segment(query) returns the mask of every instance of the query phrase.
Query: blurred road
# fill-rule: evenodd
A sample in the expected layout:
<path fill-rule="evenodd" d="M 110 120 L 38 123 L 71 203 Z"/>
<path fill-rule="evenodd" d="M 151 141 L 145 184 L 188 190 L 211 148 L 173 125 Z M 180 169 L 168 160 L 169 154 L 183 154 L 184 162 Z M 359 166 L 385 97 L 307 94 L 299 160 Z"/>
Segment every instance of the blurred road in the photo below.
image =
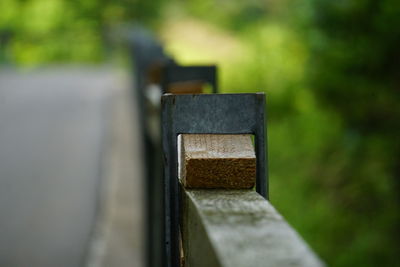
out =
<path fill-rule="evenodd" d="M 106 265 L 105 253 L 120 244 L 111 244 L 105 239 L 112 239 L 109 234 L 106 238 L 100 225 L 109 225 L 108 230 L 116 227 L 106 222 L 98 223 L 98 210 L 105 210 L 103 206 L 107 206 L 112 210 L 121 204 L 117 201 L 107 204 L 115 192 L 107 189 L 107 185 L 124 182 L 115 172 L 105 170 L 105 161 L 113 156 L 108 156 L 113 133 L 113 127 L 117 127 L 113 121 L 116 100 L 121 101 L 127 88 L 109 69 L 72 68 L 41 69 L 25 73 L 18 73 L 8 70 L 0 70 L 0 266 L 63 267 L 86 266 L 90 262 L 91 266 Z M 133 217 L 141 216 L 140 211 L 128 211 L 123 220 L 131 233 L 142 232 L 138 229 L 133 229 L 132 223 L 141 223 Z M 128 202 L 135 198 L 134 188 L 128 188 L 123 201 Z M 132 172 L 125 172 L 125 180 L 131 187 L 135 187 L 132 177 Z M 130 110 L 124 110 L 125 116 L 129 126 L 132 121 L 128 114 Z M 131 234 L 128 238 L 140 240 L 139 233 L 136 237 Z M 136 266 L 129 258 L 131 265 L 123 264 L 113 266 Z M 100 242 L 102 249 L 95 248 Z M 130 247 L 122 247 L 129 252 Z M 125 239 L 118 243 L 126 243 Z"/>

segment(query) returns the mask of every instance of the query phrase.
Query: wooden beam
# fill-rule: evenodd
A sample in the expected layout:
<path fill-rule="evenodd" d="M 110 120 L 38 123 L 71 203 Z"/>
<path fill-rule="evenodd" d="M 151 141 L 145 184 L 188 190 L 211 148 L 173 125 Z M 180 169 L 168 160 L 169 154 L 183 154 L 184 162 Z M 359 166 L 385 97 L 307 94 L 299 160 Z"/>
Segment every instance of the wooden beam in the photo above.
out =
<path fill-rule="evenodd" d="M 185 266 L 196 267 L 206 266 L 223 267 L 237 267 L 260 266 L 266 267 L 285 266 L 312 267 L 321 267 L 325 265 L 295 231 L 281 216 L 270 203 L 253 190 L 217 190 L 189 190 L 182 187 L 182 222 L 181 226 L 183 243 L 183 249 L 185 257 Z"/>
<path fill-rule="evenodd" d="M 180 172 L 179 176 L 183 185 L 187 188 L 244 189 L 254 188 L 256 176 L 256 158 L 251 138 L 251 135 L 232 135 L 210 134 L 182 134 L 180 138 Z"/>
<path fill-rule="evenodd" d="M 168 93 L 177 94 L 199 94 L 203 93 L 204 82 L 200 81 L 186 81 L 182 82 L 175 82 L 168 85 L 167 91 Z"/>

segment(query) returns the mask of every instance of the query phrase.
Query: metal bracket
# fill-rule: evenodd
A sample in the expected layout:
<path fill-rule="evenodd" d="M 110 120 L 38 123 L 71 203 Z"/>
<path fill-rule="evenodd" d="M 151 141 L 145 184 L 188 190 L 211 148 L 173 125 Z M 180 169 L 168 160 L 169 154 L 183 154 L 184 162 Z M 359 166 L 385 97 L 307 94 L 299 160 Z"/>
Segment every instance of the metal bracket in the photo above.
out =
<path fill-rule="evenodd" d="M 217 93 L 218 90 L 217 85 L 217 68 L 215 65 L 205 66 L 182 66 L 174 64 L 167 64 L 164 68 L 163 74 L 162 83 L 163 92 L 166 93 L 167 86 L 173 83 L 177 82 L 196 81 L 200 81 L 208 83 L 212 86 L 213 93 Z"/>
<path fill-rule="evenodd" d="M 266 143 L 264 142 L 265 134 L 264 116 L 265 112 L 265 95 L 262 93 L 254 94 L 213 94 L 191 95 L 179 95 L 165 94 L 162 98 L 162 141 L 164 157 L 164 198 L 165 216 L 164 221 L 165 225 L 164 234 L 166 266 L 171 267 L 179 266 L 179 224 L 180 220 L 179 201 L 178 167 L 177 146 L 177 138 L 179 134 L 253 134 L 255 137 L 255 146 L 257 161 L 256 190 L 259 194 L 268 199 L 268 185 L 266 155 Z"/>

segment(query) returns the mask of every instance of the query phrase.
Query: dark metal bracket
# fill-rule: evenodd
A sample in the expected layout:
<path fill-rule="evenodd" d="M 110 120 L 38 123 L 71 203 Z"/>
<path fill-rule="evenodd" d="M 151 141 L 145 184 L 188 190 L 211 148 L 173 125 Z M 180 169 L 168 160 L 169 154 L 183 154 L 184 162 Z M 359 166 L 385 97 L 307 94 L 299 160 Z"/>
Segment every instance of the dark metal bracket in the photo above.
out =
<path fill-rule="evenodd" d="M 200 81 L 208 83 L 212 86 L 213 93 L 217 93 L 218 90 L 217 85 L 217 67 L 214 65 L 205 66 L 207 65 L 197 66 L 182 66 L 174 64 L 166 64 L 163 71 L 162 86 L 164 94 L 167 92 L 166 89 L 171 83 L 179 82 L 194 81 Z"/>
<path fill-rule="evenodd" d="M 171 267 L 179 266 L 179 223 L 180 219 L 179 202 L 178 163 L 177 138 L 179 134 L 253 134 L 255 138 L 255 146 L 257 161 L 256 191 L 268 200 L 268 184 L 267 171 L 264 115 L 265 111 L 265 96 L 262 92 L 254 94 L 216 94 L 182 95 L 165 94 L 162 98 L 162 141 L 164 157 L 164 192 L 165 222 L 164 234 L 166 266 Z"/>

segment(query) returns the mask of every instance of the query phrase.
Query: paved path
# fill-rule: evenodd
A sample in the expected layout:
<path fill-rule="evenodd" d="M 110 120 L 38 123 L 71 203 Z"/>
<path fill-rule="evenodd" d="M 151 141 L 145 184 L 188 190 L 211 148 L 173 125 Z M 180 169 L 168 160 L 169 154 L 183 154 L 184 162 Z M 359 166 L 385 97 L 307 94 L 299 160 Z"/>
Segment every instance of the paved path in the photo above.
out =
<path fill-rule="evenodd" d="M 140 266 L 142 251 L 140 244 L 142 240 L 140 180 L 140 153 L 138 140 L 133 140 L 135 133 L 134 120 L 127 94 L 128 85 L 121 78 L 109 69 L 71 68 L 54 68 L 19 74 L 11 71 L 0 70 L 0 266 L 35 267 L 55 266 L 60 267 L 89 266 Z"/>

